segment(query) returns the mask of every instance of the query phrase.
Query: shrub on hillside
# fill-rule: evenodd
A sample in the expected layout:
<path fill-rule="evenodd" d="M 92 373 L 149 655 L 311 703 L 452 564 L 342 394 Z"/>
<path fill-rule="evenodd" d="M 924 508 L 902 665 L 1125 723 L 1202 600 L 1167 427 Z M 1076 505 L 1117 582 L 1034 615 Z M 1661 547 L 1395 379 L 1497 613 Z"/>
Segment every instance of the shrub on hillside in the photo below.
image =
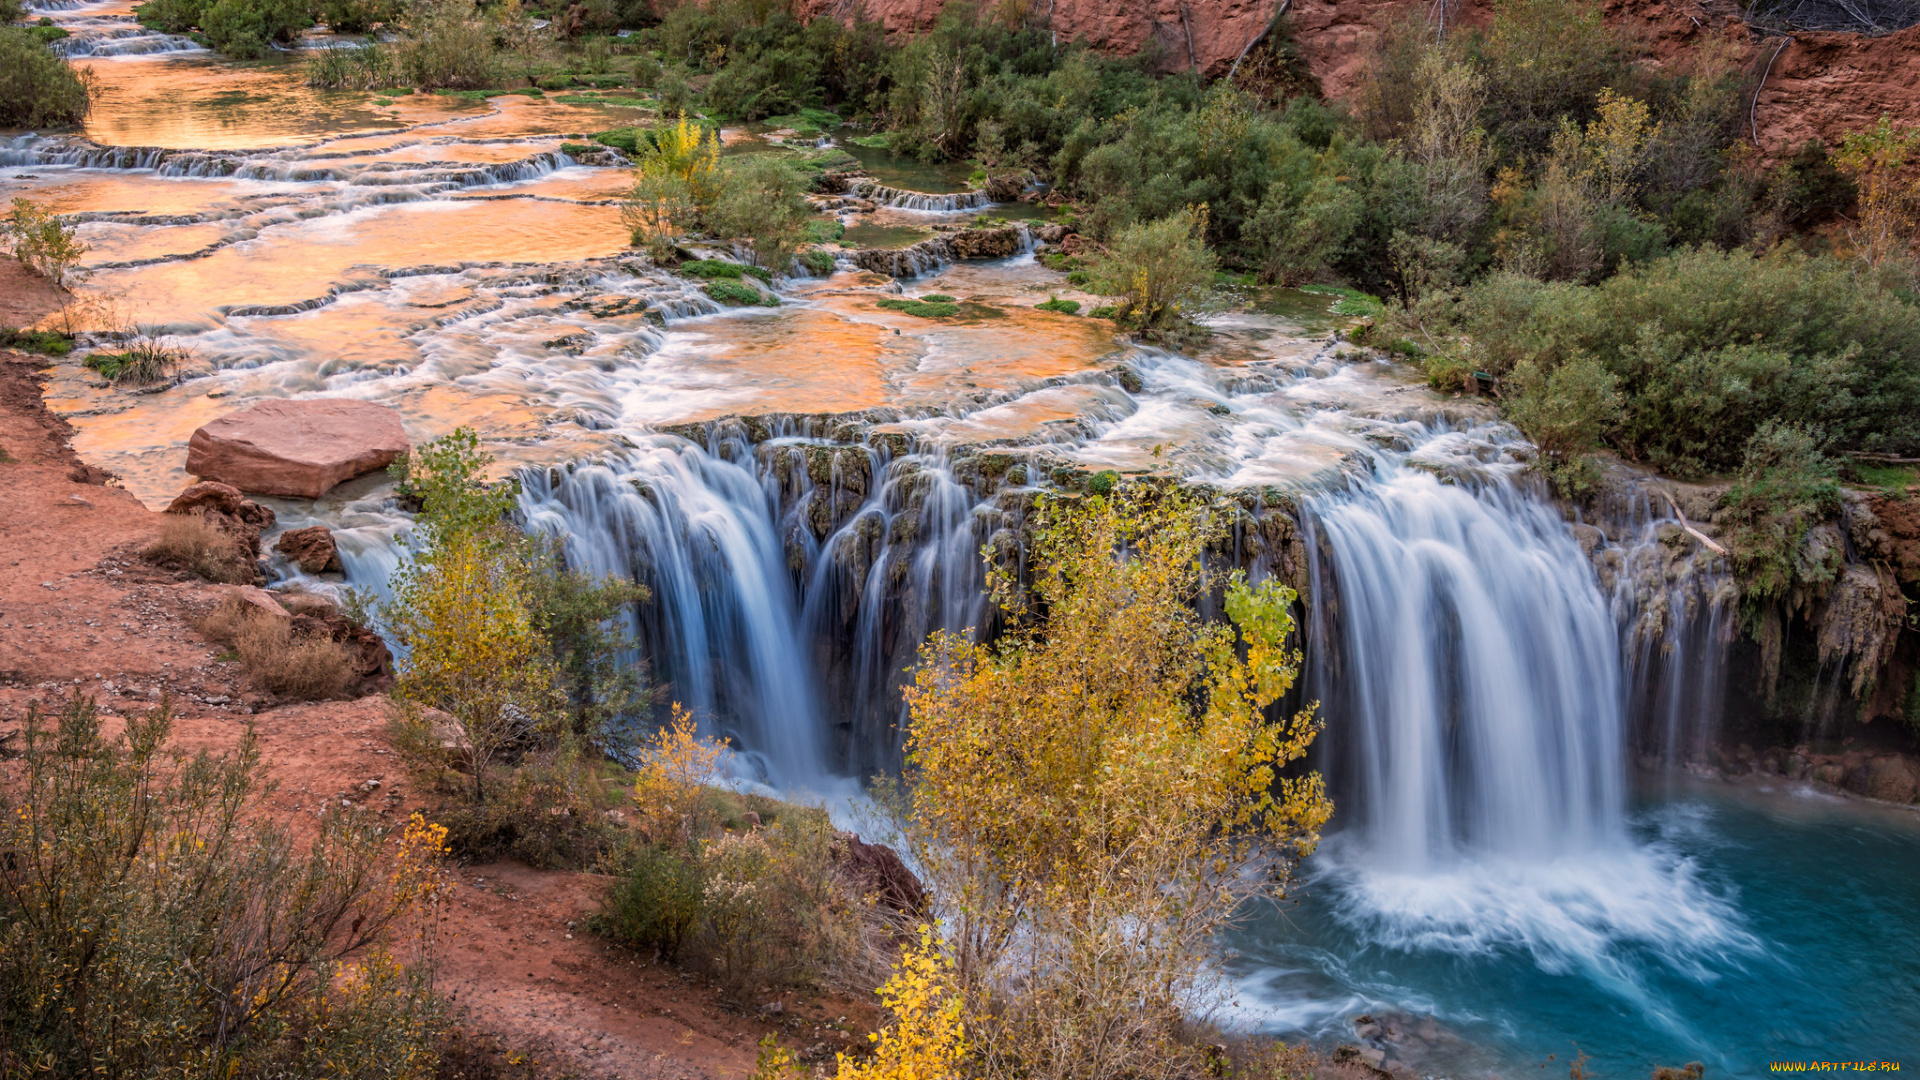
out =
<path fill-rule="evenodd" d="M 306 0 L 210 0 L 200 17 L 200 24 L 210 46 L 217 51 L 234 58 L 256 58 L 268 55 L 276 45 L 285 46 L 294 43 L 302 30 L 314 24 L 313 12 Z"/>
<path fill-rule="evenodd" d="M 1798 426 L 1768 420 L 1748 441 L 1738 480 L 1722 499 L 1721 524 L 1727 531 L 1729 553 L 1744 594 L 1752 603 L 1783 598 L 1796 585 L 1824 586 L 1832 581 L 1839 568 L 1836 563 L 1805 558 L 1802 544 L 1812 526 L 1835 515 L 1841 505 L 1835 465 L 1821 453 L 1811 432 Z"/>
<path fill-rule="evenodd" d="M 104 1066 L 126 1076 L 432 1076 L 443 1018 L 430 985 L 433 912 L 445 888 L 435 864 L 443 847 L 437 832 L 416 819 L 391 855 L 382 854 L 386 831 L 368 816 L 332 808 L 322 815 L 310 840 L 300 842 L 270 818 L 259 746 L 250 728 L 232 754 L 188 756 L 169 750 L 170 705 L 127 718 L 121 735 L 107 738 L 92 700 L 76 698 L 62 706 L 50 730 L 36 703 L 26 714 L 20 782 L 0 794 L 0 1073 L 91 1076 Z"/>
<path fill-rule="evenodd" d="M 1113 317 L 1124 324 L 1151 331 L 1168 331 L 1182 324 L 1211 287 L 1216 260 L 1204 242 L 1205 212 L 1188 207 L 1156 221 L 1132 224 L 1121 230 L 1090 266 L 1089 289 L 1117 300 Z"/>
<path fill-rule="evenodd" d="M 92 75 L 78 70 L 24 28 L 0 25 L 0 127 L 45 128 L 80 124 L 90 111 Z"/>
<path fill-rule="evenodd" d="M 637 839 L 611 862 L 618 874 L 594 923 L 598 931 L 630 945 L 709 970 L 733 994 L 770 985 L 859 982 L 871 973 L 876 915 L 838 874 L 834 854 L 835 832 L 824 811 L 736 793 L 717 785 L 725 745 L 699 735 L 690 716 L 676 705 L 671 720 L 641 743 L 634 793 Z"/>
<path fill-rule="evenodd" d="M 75 226 L 64 221 L 29 199 L 17 197 L 12 202 L 8 215 L 0 224 L 0 236 L 13 256 L 26 268 L 64 289 L 73 278 L 80 260 L 88 250 L 87 245 L 78 239 Z"/>
<path fill-rule="evenodd" d="M 734 159 L 724 170 L 719 192 L 709 206 L 703 207 L 702 220 L 714 234 L 724 239 L 745 239 L 750 245 L 755 265 L 781 275 L 789 272 L 799 246 L 805 241 L 805 229 L 812 212 L 804 197 L 812 182 L 802 170 L 772 154 L 756 154 Z"/>
<path fill-rule="evenodd" d="M 1503 377 L 1528 360 L 1546 377 L 1576 357 L 1590 357 L 1614 377 L 1622 404 L 1607 441 L 1624 454 L 1678 474 L 1724 472 L 1739 466 L 1748 438 L 1769 420 L 1819 429 L 1830 449 L 1907 453 L 1920 447 L 1920 305 L 1884 285 L 1875 277 L 1842 260 L 1785 253 L 1760 258 L 1744 251 L 1692 250 L 1625 270 L 1599 285 L 1548 284 L 1514 274 L 1495 274 L 1466 292 L 1460 319 L 1478 369 Z"/>

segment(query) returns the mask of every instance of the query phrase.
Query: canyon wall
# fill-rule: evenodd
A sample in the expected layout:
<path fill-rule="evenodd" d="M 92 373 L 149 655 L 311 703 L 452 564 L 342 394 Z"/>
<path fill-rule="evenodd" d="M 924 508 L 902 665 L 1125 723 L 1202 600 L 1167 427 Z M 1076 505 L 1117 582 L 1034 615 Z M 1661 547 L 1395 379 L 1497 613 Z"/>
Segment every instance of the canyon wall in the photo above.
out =
<path fill-rule="evenodd" d="M 1902 123 L 1920 124 L 1920 26 L 1880 37 L 1833 33 L 1802 33 L 1787 37 L 1763 34 L 1743 24 L 1734 0 L 1610 0 L 1604 6 L 1609 20 L 1642 37 L 1655 66 L 1684 68 L 1699 49 L 1714 38 L 1724 38 L 1759 86 L 1751 107 L 1750 130 L 1767 159 L 1783 157 L 1811 137 L 1834 144 L 1842 132 L 1866 126 L 1886 112 Z M 1105 52 L 1129 55 L 1152 49 L 1166 71 L 1196 69 L 1212 79 L 1225 74 L 1245 47 L 1265 30 L 1283 0 L 1030 0 L 1036 17 L 1064 42 L 1080 39 Z M 1368 49 L 1383 21 L 1405 12 L 1431 10 L 1430 4 L 1413 0 L 1295 0 L 1284 17 L 1301 55 L 1329 98 L 1349 99 L 1362 79 Z M 805 0 L 807 15 L 846 17 L 860 4 L 894 33 L 915 33 L 933 25 L 948 0 Z M 1455 0 L 1449 18 L 1455 25 L 1484 26 L 1491 17 L 1491 0 Z"/>

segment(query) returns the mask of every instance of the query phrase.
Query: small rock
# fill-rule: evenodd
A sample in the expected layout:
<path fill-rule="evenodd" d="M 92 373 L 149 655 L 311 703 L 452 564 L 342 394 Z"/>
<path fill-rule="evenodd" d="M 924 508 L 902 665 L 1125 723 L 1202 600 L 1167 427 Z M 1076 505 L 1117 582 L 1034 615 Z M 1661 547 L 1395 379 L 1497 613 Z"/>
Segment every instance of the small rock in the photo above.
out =
<path fill-rule="evenodd" d="M 306 573 L 313 574 L 332 572 L 337 573 L 343 570 L 338 554 L 336 543 L 330 531 L 324 526 L 317 525 L 304 528 L 288 530 L 280 535 L 273 548 Z"/>

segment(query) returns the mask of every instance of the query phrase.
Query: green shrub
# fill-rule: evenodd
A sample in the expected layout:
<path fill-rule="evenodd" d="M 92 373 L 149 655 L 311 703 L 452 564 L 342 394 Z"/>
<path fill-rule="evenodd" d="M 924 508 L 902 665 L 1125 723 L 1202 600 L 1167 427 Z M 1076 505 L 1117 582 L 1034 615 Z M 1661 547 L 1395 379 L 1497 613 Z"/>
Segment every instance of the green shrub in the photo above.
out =
<path fill-rule="evenodd" d="M 909 315 L 924 318 L 941 318 L 956 315 L 959 310 L 958 303 L 949 302 L 917 300 L 891 297 L 876 301 L 876 306 L 885 309 L 899 311 Z"/>
<path fill-rule="evenodd" d="M 721 190 L 711 206 L 702 206 L 701 220 L 714 234 L 727 239 L 744 239 L 750 242 L 756 267 L 783 274 L 789 268 L 800 245 L 805 241 L 805 229 L 812 212 L 804 197 L 812 183 L 803 171 L 771 154 L 756 154 L 732 160 L 725 169 Z"/>
<path fill-rule="evenodd" d="M 76 228 L 26 198 L 14 198 L 7 217 L 0 224 L 0 233 L 12 255 L 26 268 L 62 288 L 66 288 L 87 248 L 76 236 Z"/>
<path fill-rule="evenodd" d="M 1920 448 L 1920 306 L 1845 261 L 1783 252 L 1761 258 L 1744 251 L 1692 250 L 1630 268 L 1596 286 L 1548 284 L 1511 274 L 1494 274 L 1466 293 L 1461 320 L 1478 368 L 1501 378 L 1529 359 L 1546 375 L 1576 356 L 1590 356 L 1615 377 L 1623 406 L 1607 440 L 1624 454 L 1678 474 L 1720 473 L 1740 464 L 1748 438 L 1770 420 L 1819 429 L 1834 449 L 1901 453 Z"/>
<path fill-rule="evenodd" d="M 211 47 L 217 51 L 236 58 L 255 58 L 267 55 L 275 44 L 288 45 L 296 40 L 301 30 L 313 25 L 313 13 L 305 0 L 210 0 L 200 17 L 200 25 Z"/>
<path fill-rule="evenodd" d="M 642 844 L 628 856 L 590 925 L 595 931 L 639 949 L 657 951 L 665 960 L 674 961 L 699 922 L 704 884 L 699 863 L 679 852 L 656 844 Z"/>
<path fill-rule="evenodd" d="M 207 5 L 206 0 L 148 0 L 135 8 L 135 15 L 138 21 L 147 27 L 169 33 L 184 34 L 200 26 Z"/>
<path fill-rule="evenodd" d="M 1189 313 L 1209 291 L 1217 259 L 1204 243 L 1205 213 L 1189 208 L 1152 222 L 1129 225 L 1115 236 L 1107 251 L 1094 259 L 1089 288 L 1105 296 L 1118 298 L 1114 317 L 1122 323 L 1148 330 L 1168 330 L 1186 321 Z"/>
<path fill-rule="evenodd" d="M 677 266 L 677 272 L 705 280 L 740 280 L 746 268 L 740 264 L 721 260 L 689 260 Z"/>
<path fill-rule="evenodd" d="M 22 329 L 17 330 L 0 327 L 0 347 L 12 348 L 52 356 L 61 356 L 69 354 L 75 345 L 72 335 L 53 331 Z"/>
<path fill-rule="evenodd" d="M 639 153 L 639 145 L 642 129 L 636 128 L 624 128 L 605 131 L 592 136 L 594 141 L 613 148 L 629 156 Z"/>
<path fill-rule="evenodd" d="M 85 366 L 97 372 L 110 382 L 137 385 L 150 385 L 168 380 L 191 355 L 174 341 L 151 328 L 135 327 L 111 334 L 109 339 L 123 350 L 118 352 L 97 352 L 88 356 L 84 362 Z"/>
<path fill-rule="evenodd" d="M 1588 455 L 1599 446 L 1603 436 L 1618 416 L 1620 401 L 1614 376 L 1591 357 L 1577 356 L 1545 375 L 1532 361 L 1524 361 L 1509 375 L 1505 414 L 1530 437 L 1542 453 L 1542 469 L 1562 495 L 1582 495 L 1598 477 Z"/>
<path fill-rule="evenodd" d="M 826 276 L 833 271 L 835 264 L 834 256 L 829 252 L 818 250 L 802 253 L 799 258 L 803 266 L 814 276 Z"/>
<path fill-rule="evenodd" d="M 1828 559 L 1808 558 L 1801 546 L 1812 526 L 1835 515 L 1841 505 L 1834 464 L 1821 453 L 1812 434 L 1803 427 L 1769 420 L 1748 441 L 1738 480 L 1723 497 L 1721 523 L 1726 528 L 1731 559 L 1744 596 L 1751 602 L 1782 598 L 1795 584 L 1822 586 L 1831 582 L 1839 570 L 1837 549 Z"/>
<path fill-rule="evenodd" d="M 341 34 L 360 34 L 370 32 L 376 25 L 393 23 L 401 15 L 402 6 L 399 0 L 319 0 L 315 5 L 315 13 L 333 32 Z"/>
<path fill-rule="evenodd" d="M 760 306 L 775 307 L 780 305 L 779 297 L 761 291 L 736 280 L 722 279 L 708 281 L 703 288 L 707 295 L 727 306 Z"/>
<path fill-rule="evenodd" d="M 46 128 L 75 125 L 84 120 L 91 107 L 92 74 L 78 71 L 65 59 L 55 54 L 28 29 L 0 25 L 0 127 Z"/>
<path fill-rule="evenodd" d="M 1081 306 L 1079 301 L 1057 298 L 1050 294 L 1048 301 L 1036 305 L 1036 309 L 1070 315 L 1076 314 Z"/>
<path fill-rule="evenodd" d="M 921 302 L 935 304 L 950 304 L 956 302 L 957 298 L 949 295 L 935 293 L 922 295 L 919 299 Z"/>
<path fill-rule="evenodd" d="M 103 1063 L 125 1076 L 430 1075 L 444 1021 L 429 987 L 428 935 L 441 884 L 432 863 L 439 841 L 425 826 L 411 830 L 390 864 L 382 856 L 384 830 L 368 815 L 330 806 L 301 840 L 271 819 L 258 741 L 250 727 L 231 754 L 188 756 L 169 750 L 170 705 L 127 717 L 122 734 L 108 740 L 92 700 L 66 702 L 50 732 L 36 704 L 27 710 L 19 780 L 0 801 L 0 997 L 0 1059 L 14 1075 L 94 1075 Z"/>

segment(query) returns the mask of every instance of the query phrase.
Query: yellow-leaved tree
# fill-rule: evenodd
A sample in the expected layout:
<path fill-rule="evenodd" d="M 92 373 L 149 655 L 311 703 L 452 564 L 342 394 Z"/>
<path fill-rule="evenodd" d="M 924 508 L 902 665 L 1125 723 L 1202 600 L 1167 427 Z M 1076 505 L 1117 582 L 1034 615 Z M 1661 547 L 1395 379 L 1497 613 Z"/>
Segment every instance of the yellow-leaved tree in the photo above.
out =
<path fill-rule="evenodd" d="M 1213 935 L 1256 899 L 1283 895 L 1295 860 L 1312 850 L 1332 809 L 1318 775 L 1282 776 L 1284 766 L 1302 757 L 1319 727 L 1309 709 L 1276 723 L 1266 715 L 1299 674 L 1299 653 L 1289 647 L 1291 589 L 1207 573 L 1202 556 L 1224 529 L 1222 516 L 1178 493 L 1123 488 L 1110 496 L 1050 500 L 1037 506 L 1028 595 L 1003 571 L 992 575 L 993 592 L 1016 626 L 992 647 L 944 633 L 927 643 L 909 701 L 907 837 L 947 922 L 946 945 L 969 1020 L 970 1069 L 989 1076 L 1088 1077 L 1184 1075 L 1202 1064 L 1178 1034 L 1205 1005 L 1216 968 Z M 1197 602 L 1222 586 L 1228 621 L 1203 619 Z"/>
<path fill-rule="evenodd" d="M 917 943 L 906 946 L 889 980 L 878 989 L 878 996 L 894 1018 L 886 1030 L 869 1036 L 875 1044 L 872 1057 L 858 1062 L 843 1053 L 836 1055 L 836 1080 L 957 1080 L 967 1052 L 964 1006 L 950 958 L 944 953 L 932 926 L 921 926 Z"/>
<path fill-rule="evenodd" d="M 671 253 L 674 238 L 693 229 L 701 213 L 719 198 L 724 178 L 720 167 L 718 138 L 683 112 L 677 123 L 650 131 L 642 142 L 634 173 L 635 183 L 622 207 L 622 220 L 630 228 L 632 244 L 646 247 L 657 260 Z"/>
<path fill-rule="evenodd" d="M 529 600 L 526 566 L 514 533 L 502 518 L 516 497 L 511 486 L 486 487 L 480 477 L 490 458 L 479 450 L 477 435 L 465 428 L 415 450 L 408 464 L 410 492 L 423 500 L 423 508 L 407 558 L 391 580 L 392 595 L 381 611 L 388 627 L 406 650 L 397 667 L 396 693 L 403 701 L 444 710 L 453 717 L 456 734 L 470 766 L 475 803 L 486 799 L 488 771 L 507 751 L 565 715 L 566 697 L 557 684 L 552 646 L 535 624 Z"/>

